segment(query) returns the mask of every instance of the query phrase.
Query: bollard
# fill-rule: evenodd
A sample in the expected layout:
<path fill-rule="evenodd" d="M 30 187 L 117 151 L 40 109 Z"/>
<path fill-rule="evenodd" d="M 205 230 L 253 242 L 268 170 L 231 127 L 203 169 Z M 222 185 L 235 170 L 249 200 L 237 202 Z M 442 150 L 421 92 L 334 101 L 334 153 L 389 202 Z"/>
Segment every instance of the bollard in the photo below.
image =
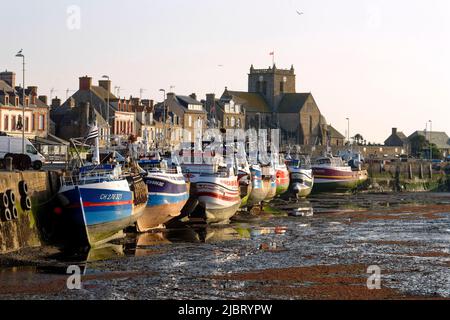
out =
<path fill-rule="evenodd" d="M 6 158 L 5 159 L 5 167 L 6 171 L 13 171 L 13 161 L 12 157 L 8 157 Z"/>
<path fill-rule="evenodd" d="M 411 181 L 413 178 L 412 164 L 409 164 L 408 167 L 408 177 Z"/>
<path fill-rule="evenodd" d="M 429 169 L 429 178 L 432 179 L 433 175 L 432 169 L 432 165 L 430 162 Z"/>
<path fill-rule="evenodd" d="M 419 174 L 419 178 L 423 180 L 424 178 L 424 172 L 423 165 L 421 162 L 420 166 L 419 171 L 420 169 Z"/>

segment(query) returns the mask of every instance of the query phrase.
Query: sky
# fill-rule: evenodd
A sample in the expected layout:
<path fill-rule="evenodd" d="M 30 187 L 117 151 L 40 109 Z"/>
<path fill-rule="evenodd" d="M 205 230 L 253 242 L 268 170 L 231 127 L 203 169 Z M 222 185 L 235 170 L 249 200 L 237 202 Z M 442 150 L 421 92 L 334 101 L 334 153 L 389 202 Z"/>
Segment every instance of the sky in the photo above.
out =
<path fill-rule="evenodd" d="M 120 97 L 138 96 L 143 88 L 143 98 L 162 100 L 161 88 L 181 94 L 196 93 L 199 98 L 204 98 L 206 93 L 222 94 L 226 86 L 233 90 L 247 90 L 247 76 L 251 63 L 257 68 L 267 68 L 273 62 L 269 52 L 275 51 L 275 61 L 278 68 L 289 68 L 293 63 L 297 76 L 297 92 L 311 92 L 327 121 L 344 134 L 348 131 L 346 118 L 350 118 L 350 135 L 359 133 L 369 142 L 383 142 L 390 134 L 392 126 L 409 135 L 416 130 L 423 130 L 430 119 L 434 131 L 450 131 L 450 0 L 154 0 L 16 0 L 3 3 L 0 18 L 4 33 L 4 40 L 0 47 L 0 70 L 11 70 L 17 72 L 17 83 L 22 83 L 21 60 L 14 55 L 22 48 L 26 58 L 26 85 L 38 85 L 40 94 L 59 96 L 65 100 L 67 89 L 77 90 L 79 76 L 90 75 L 95 83 L 105 74 L 111 78 L 113 87 L 120 86 Z"/>

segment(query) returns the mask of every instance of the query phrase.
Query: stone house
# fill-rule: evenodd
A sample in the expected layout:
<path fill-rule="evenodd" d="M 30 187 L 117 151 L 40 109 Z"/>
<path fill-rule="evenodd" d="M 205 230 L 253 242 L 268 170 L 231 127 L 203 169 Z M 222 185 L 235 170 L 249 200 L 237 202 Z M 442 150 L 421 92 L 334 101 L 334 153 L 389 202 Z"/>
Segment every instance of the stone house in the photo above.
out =
<path fill-rule="evenodd" d="M 216 99 L 214 94 L 206 94 L 206 100 L 202 101 L 204 105 L 206 111 L 208 115 L 208 121 L 211 127 L 221 128 L 226 129 L 245 129 L 245 109 L 240 103 L 236 101 L 231 97 L 227 99 Z"/>
<path fill-rule="evenodd" d="M 25 137 L 33 141 L 36 137 L 47 138 L 49 131 L 49 109 L 46 96 L 38 96 L 38 87 L 34 86 L 30 86 L 25 89 L 25 97 L 23 97 L 23 89 L 15 84 L 16 76 L 14 72 L 5 71 L 0 73 L 0 131 L 8 135 L 22 137 L 22 126 L 24 126 L 25 132 Z M 23 106 L 25 106 L 25 118 L 23 119 Z"/>

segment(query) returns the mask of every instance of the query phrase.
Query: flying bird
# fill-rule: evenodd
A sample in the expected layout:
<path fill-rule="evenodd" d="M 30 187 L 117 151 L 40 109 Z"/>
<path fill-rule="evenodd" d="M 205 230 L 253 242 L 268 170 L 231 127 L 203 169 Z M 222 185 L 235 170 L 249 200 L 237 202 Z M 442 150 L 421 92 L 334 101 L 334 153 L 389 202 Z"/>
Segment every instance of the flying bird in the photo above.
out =
<path fill-rule="evenodd" d="M 296 11 L 298 15 L 303 15 L 304 13 L 297 10 L 298 11 Z"/>

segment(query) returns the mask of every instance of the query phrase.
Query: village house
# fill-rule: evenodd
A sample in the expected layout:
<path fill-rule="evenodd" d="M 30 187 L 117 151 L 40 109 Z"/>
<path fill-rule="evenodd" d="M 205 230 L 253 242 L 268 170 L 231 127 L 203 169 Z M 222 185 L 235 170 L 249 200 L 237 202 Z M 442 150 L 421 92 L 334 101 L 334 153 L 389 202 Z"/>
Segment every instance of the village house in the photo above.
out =
<path fill-rule="evenodd" d="M 126 139 L 131 135 L 135 135 L 136 114 L 133 108 L 133 101 L 116 97 L 111 91 L 111 80 L 100 80 L 97 86 L 92 85 L 92 78 L 87 76 L 79 77 L 79 88 L 64 104 L 60 105 L 52 103 L 51 112 L 51 118 L 55 125 L 55 132 L 56 136 L 65 139 L 76 137 L 81 137 L 78 135 L 89 131 L 89 126 L 96 120 L 99 127 L 100 145 L 106 145 L 108 122 L 110 127 L 110 136 Z M 85 123 L 84 118 L 81 122 L 80 116 L 85 116 L 89 114 L 89 123 Z M 84 109 L 88 104 L 93 110 L 88 112 Z M 106 119 L 107 115 L 107 108 L 109 108 L 109 119 Z M 81 105 L 83 110 L 77 110 Z M 81 125 L 85 127 L 78 128 Z"/>
<path fill-rule="evenodd" d="M 429 142 L 436 145 L 437 149 L 441 152 L 442 157 L 447 157 L 450 153 L 450 139 L 448 135 L 444 132 L 428 131 L 416 131 L 408 137 L 408 141 L 411 141 L 414 137 L 418 136 L 422 136 Z"/>
<path fill-rule="evenodd" d="M 401 147 L 406 148 L 408 145 L 408 139 L 404 133 L 400 131 L 399 132 L 397 128 L 392 128 L 392 132 L 390 136 L 385 140 L 384 145 L 386 146 L 397 147 Z"/>
<path fill-rule="evenodd" d="M 208 121 L 210 126 L 219 128 L 228 129 L 245 129 L 245 111 L 242 105 L 237 102 L 232 98 L 220 100 L 215 98 L 215 94 L 206 94 L 206 100 L 203 100 L 204 107 L 208 115 Z"/>
<path fill-rule="evenodd" d="M 22 137 L 22 126 L 24 126 L 25 132 L 25 137 L 31 140 L 38 138 L 48 138 L 49 122 L 48 118 L 49 108 L 47 104 L 47 98 L 44 96 L 38 96 L 38 87 L 34 86 L 30 86 L 25 89 L 25 97 L 23 97 L 23 89 L 20 87 L 16 87 L 16 76 L 14 72 L 6 71 L 0 73 L 0 131 L 8 135 Z M 25 116 L 22 120 L 23 114 L 23 106 L 25 106 Z"/>
<path fill-rule="evenodd" d="M 174 135 L 174 141 L 192 142 L 195 136 L 194 131 L 198 130 L 197 134 L 203 134 L 207 127 L 207 114 L 202 103 L 198 101 L 196 95 L 192 94 L 189 96 L 177 95 L 174 93 L 168 93 L 165 101 L 155 105 L 155 115 L 157 112 L 163 122 L 165 113 L 167 121 L 175 121 L 178 127 L 175 128 Z M 172 113 L 174 120 L 171 120 L 167 115 Z"/>

